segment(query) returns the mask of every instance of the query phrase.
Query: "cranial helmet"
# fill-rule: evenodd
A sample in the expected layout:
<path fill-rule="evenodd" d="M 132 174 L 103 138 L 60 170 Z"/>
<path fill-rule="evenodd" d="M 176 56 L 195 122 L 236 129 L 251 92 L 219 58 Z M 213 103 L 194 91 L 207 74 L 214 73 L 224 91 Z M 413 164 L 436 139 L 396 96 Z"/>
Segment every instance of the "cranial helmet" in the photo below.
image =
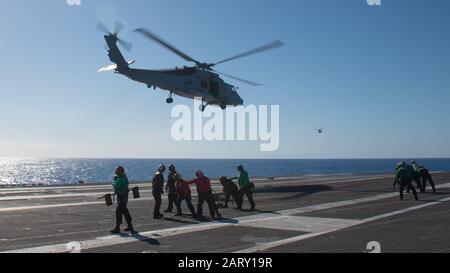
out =
<path fill-rule="evenodd" d="M 199 177 L 203 176 L 204 174 L 201 170 L 197 170 L 195 173 L 196 176 Z"/>
<path fill-rule="evenodd" d="M 221 176 L 219 179 L 221 183 L 223 183 L 227 181 L 227 177 L 225 176 Z"/>
<path fill-rule="evenodd" d="M 164 164 L 160 164 L 158 168 L 158 171 L 163 172 L 167 169 L 166 168 Z"/>
<path fill-rule="evenodd" d="M 120 166 L 118 166 L 117 168 L 116 166 L 115 172 L 117 175 L 121 175 L 125 173 L 125 171 L 124 167 Z"/>

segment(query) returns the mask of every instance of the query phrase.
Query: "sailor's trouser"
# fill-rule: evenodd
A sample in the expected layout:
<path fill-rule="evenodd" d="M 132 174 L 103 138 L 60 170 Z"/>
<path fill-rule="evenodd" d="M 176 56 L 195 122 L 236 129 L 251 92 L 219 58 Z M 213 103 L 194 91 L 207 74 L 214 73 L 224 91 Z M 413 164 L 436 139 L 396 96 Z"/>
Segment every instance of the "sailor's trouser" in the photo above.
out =
<path fill-rule="evenodd" d="M 125 195 L 118 195 L 117 198 L 116 218 L 116 225 L 121 225 L 122 223 L 122 214 L 124 217 L 126 222 L 130 227 L 131 225 L 132 218 L 127 207 L 128 199 L 128 194 Z"/>
<path fill-rule="evenodd" d="M 251 209 L 255 209 L 255 203 L 253 199 L 253 195 L 252 188 L 249 184 L 248 186 L 241 188 L 238 193 L 239 199 L 237 202 L 238 208 L 241 209 L 242 209 L 243 201 L 243 197 L 245 194 L 251 206 Z"/>
<path fill-rule="evenodd" d="M 412 179 L 399 179 L 399 183 L 400 187 L 399 192 L 400 190 L 400 199 L 403 200 L 404 189 L 408 189 L 409 187 L 413 193 L 415 199 L 418 200 L 418 195 L 416 190 L 412 185 Z"/>

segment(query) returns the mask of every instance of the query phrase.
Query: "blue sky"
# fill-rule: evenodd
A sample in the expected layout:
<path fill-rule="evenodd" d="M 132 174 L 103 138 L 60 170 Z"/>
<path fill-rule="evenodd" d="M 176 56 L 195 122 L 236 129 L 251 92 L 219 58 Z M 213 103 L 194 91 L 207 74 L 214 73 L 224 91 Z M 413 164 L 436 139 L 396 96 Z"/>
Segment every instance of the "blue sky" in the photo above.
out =
<path fill-rule="evenodd" d="M 82 0 L 81 7 L 70 7 L 62 0 L 35 1 L 29 0 L 8 0 L 0 10 L 1 60 L 0 75 L 1 111 L 0 156 L 45 157 L 244 158 L 359 158 L 386 157 L 450 157 L 450 76 L 450 2 L 446 0 L 383 0 L 381 7 L 369 7 L 364 0 L 245 0 L 134 1 Z M 270 153 L 259 152 L 259 142 L 174 142 L 169 133 L 173 120 L 170 116 L 171 107 L 165 104 L 166 92 L 154 91 L 113 73 L 99 74 L 95 70 L 108 63 L 102 36 L 95 28 L 99 20 L 110 22 L 115 19 L 123 20 L 130 30 L 139 27 L 149 28 L 194 57 L 209 62 L 218 60 L 276 39 L 286 42 L 286 46 L 280 49 L 221 65 L 220 71 L 263 83 L 262 87 L 252 87 L 230 81 L 240 87 L 240 93 L 247 104 L 280 104 L 280 149 Z M 182 59 L 126 30 L 122 36 L 134 44 L 133 50 L 125 54 L 128 59 L 136 59 L 135 68 L 162 68 L 187 65 Z M 324 126 L 325 133 L 319 136 L 313 129 Z M 179 102 L 191 104 L 188 100 L 178 98 Z"/>

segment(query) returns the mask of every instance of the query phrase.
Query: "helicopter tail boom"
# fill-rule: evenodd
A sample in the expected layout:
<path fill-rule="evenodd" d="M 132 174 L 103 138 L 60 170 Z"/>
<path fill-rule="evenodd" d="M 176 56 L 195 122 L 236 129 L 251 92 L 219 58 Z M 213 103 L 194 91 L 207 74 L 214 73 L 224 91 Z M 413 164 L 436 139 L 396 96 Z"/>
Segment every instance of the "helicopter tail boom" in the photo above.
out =
<path fill-rule="evenodd" d="M 120 73 L 126 72 L 129 68 L 129 64 L 131 64 L 125 60 L 120 50 L 117 45 L 118 40 L 116 36 L 112 35 L 107 35 L 105 36 L 104 37 L 106 42 L 108 46 L 108 55 L 110 59 L 115 65 L 116 66 L 112 68 Z"/>

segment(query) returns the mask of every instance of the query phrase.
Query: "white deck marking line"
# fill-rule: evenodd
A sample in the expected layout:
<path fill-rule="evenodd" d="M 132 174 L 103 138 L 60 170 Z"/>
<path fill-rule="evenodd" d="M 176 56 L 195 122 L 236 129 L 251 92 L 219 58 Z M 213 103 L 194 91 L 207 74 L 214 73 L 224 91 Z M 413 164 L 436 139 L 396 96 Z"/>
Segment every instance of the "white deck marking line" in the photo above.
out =
<path fill-rule="evenodd" d="M 318 233 L 330 230 L 330 229 L 337 228 L 342 229 L 354 225 L 360 221 L 356 220 L 343 219 L 331 218 L 312 217 L 298 216 L 287 216 L 281 218 L 281 217 L 274 219 L 270 219 L 263 221 L 245 223 L 239 224 L 239 226 L 261 228 L 284 230 L 293 231 L 299 231 L 311 233 Z"/>
<path fill-rule="evenodd" d="M 157 239 L 165 237 L 178 235 L 206 230 L 209 230 L 222 227 L 236 225 L 231 222 L 214 222 L 216 223 L 197 224 L 193 226 L 185 226 L 181 227 L 142 232 L 135 236 L 113 236 L 115 235 L 95 238 L 97 239 L 82 241 L 81 244 L 82 250 L 105 247 L 134 242 L 150 238 Z M 3 253 L 58 253 L 67 252 L 66 244 L 58 244 L 54 245 L 44 246 L 17 250 L 2 252 Z M 254 221 L 257 219 L 250 219 L 246 221 Z M 277 215 L 274 217 L 287 217 Z M 262 222 L 267 218 L 261 218 Z M 247 220 L 242 220 L 240 221 L 244 222 Z"/>
<path fill-rule="evenodd" d="M 55 208 L 70 207 L 82 206 L 93 205 L 104 205 L 106 201 L 85 201 L 81 202 L 77 202 L 69 203 L 58 204 L 40 205 L 26 206 L 10 207 L 0 208 L 0 212 L 12 212 L 28 210 L 47 209 Z M 130 198 L 128 202 L 133 202 L 151 201 L 155 199 L 152 197 L 142 197 L 138 199 L 132 199 Z M 198 197 L 197 193 L 192 193 L 192 197 Z M 273 198 L 271 197 L 269 198 L 260 198 L 260 200 L 263 200 Z M 103 194 L 101 193 L 97 195 L 95 195 L 99 197 Z"/>
<path fill-rule="evenodd" d="M 264 181 L 263 184 L 269 184 L 274 181 L 278 181 L 276 185 L 282 184 L 299 183 L 320 182 L 324 182 L 329 181 L 333 184 L 333 181 L 340 182 L 345 182 L 360 181 L 358 180 L 346 180 L 352 178 L 356 179 L 369 180 L 393 177 L 393 175 L 379 175 L 375 176 L 359 175 L 351 175 L 347 177 L 337 177 L 333 177 L 333 173 L 328 176 L 324 176 L 320 175 L 316 176 L 312 175 L 299 176 L 287 177 L 274 177 L 274 180 L 270 180 L 267 178 L 251 178 L 251 181 Z M 23 192 L 30 192 L 50 190 L 80 190 L 78 191 L 96 189 L 100 190 L 105 189 L 110 189 L 112 185 L 108 184 L 102 184 L 98 185 L 85 185 L 79 186 L 75 185 L 69 186 L 31 187 L 17 187 L 5 188 L 0 185 L 0 194 L 6 194 L 10 192 L 18 191 Z M 131 183 L 130 186 L 148 187 L 151 188 L 150 181 L 142 183 Z M 295 181 L 289 181 L 279 182 L 279 180 L 295 180 L 307 178 L 312 178 L 317 177 L 314 179 Z M 435 172 L 431 172 L 432 174 L 445 173 L 444 171 L 437 171 Z M 212 180 L 212 183 L 219 184 L 219 180 Z M 342 174 L 337 174 L 339 176 Z"/>
<path fill-rule="evenodd" d="M 295 209 L 282 210 L 278 212 L 252 215 L 224 221 L 211 223 L 203 223 L 187 226 L 150 231 L 140 233 L 137 237 L 129 236 L 107 236 L 81 242 L 83 250 L 110 246 L 134 242 L 145 239 L 145 237 L 156 239 L 171 236 L 213 229 L 228 226 L 237 226 L 254 223 L 257 224 L 269 221 L 282 221 L 282 219 L 289 219 L 293 213 L 298 213 L 303 211 L 308 212 L 325 208 L 332 208 L 352 204 L 356 204 L 369 201 L 378 200 L 373 198 L 362 198 L 341 202 L 337 202 Z M 286 240 L 298 240 L 307 236 L 317 236 L 326 233 L 331 232 L 362 223 L 365 220 L 353 220 L 337 219 L 341 221 L 337 223 L 338 227 L 329 229 L 323 232 L 303 235 L 267 244 L 256 246 L 262 248 L 269 245 L 271 249 L 273 244 L 286 242 Z M 51 253 L 66 252 L 66 244 L 51 245 L 8 251 L 4 253 Z M 430 203 L 423 205 L 417 207 L 425 207 L 439 202 Z M 415 207 L 406 209 L 408 211 L 416 209 Z M 398 212 L 387 213 L 394 216 Z M 441 186 L 450 186 L 450 182 Z M 393 195 L 391 194 L 382 194 L 382 196 Z M 336 219 L 332 219 L 331 222 L 336 221 Z M 373 217 L 367 219 L 373 219 L 377 220 Z M 321 220 L 323 225 L 325 220 Z M 312 217 L 308 217 L 310 220 Z M 450 197 L 443 200 L 449 199 Z"/>
<path fill-rule="evenodd" d="M 59 204 L 42 205 L 24 206 L 12 207 L 0 208 L 0 212 L 11 212 L 28 210 L 47 209 L 55 208 L 70 207 L 82 206 L 93 205 L 104 205 L 106 201 L 85 201 L 83 202 L 78 202 Z M 129 199 L 128 203 L 129 202 L 133 202 L 151 201 L 155 199 L 152 197 L 142 197 L 138 199 Z M 274 197 L 263 197 L 258 199 L 261 200 L 270 199 Z M 198 197 L 197 193 L 193 193 L 191 197 Z M 100 194 L 96 196 L 100 196 L 103 194 Z"/>
<path fill-rule="evenodd" d="M 53 186 L 39 186 L 31 187 L 33 186 L 23 187 L 8 187 L 6 188 L 0 187 L 0 193 L 5 193 L 17 191 L 30 192 L 38 191 L 57 190 L 89 190 L 96 189 L 100 190 L 105 189 L 110 189 L 112 184 L 99 184 L 97 185 L 81 185 L 61 186 L 57 185 Z M 151 188 L 151 181 L 141 183 L 130 183 L 130 186 L 149 187 Z M 267 178 L 256 178 L 252 181 L 272 181 Z M 213 183 L 219 184 L 219 180 L 212 180 Z M 298 179 L 303 177 L 291 177 L 291 179 Z M 274 178 L 277 179 L 282 179 L 280 178 Z"/>
<path fill-rule="evenodd" d="M 246 224 L 265 222 L 269 220 L 276 221 L 284 218 L 288 218 L 290 216 L 270 213 L 271 214 L 259 214 L 237 218 L 229 221 L 216 222 L 212 223 L 196 224 L 195 225 L 172 228 L 142 232 L 135 236 L 128 235 L 120 236 L 116 236 L 112 235 L 108 236 L 100 237 L 91 240 L 81 241 L 82 250 L 92 249 L 96 248 L 112 246 L 140 241 L 144 241 L 149 238 L 156 239 L 189 233 L 214 229 L 229 226 L 239 226 Z M 67 252 L 66 243 L 62 244 L 59 244 L 44 246 L 1 252 L 0 253 L 58 253 Z"/>
<path fill-rule="evenodd" d="M 435 205 L 440 204 L 444 202 L 450 201 L 450 197 L 449 197 L 433 202 L 419 205 L 391 212 L 357 221 L 356 220 L 353 224 L 349 222 L 348 226 L 342 227 L 331 228 L 331 229 L 302 235 L 289 238 L 273 242 L 260 244 L 253 247 L 241 250 L 234 252 L 235 253 L 249 253 L 260 252 L 268 250 L 273 248 L 282 246 L 288 244 L 295 243 L 307 239 L 330 233 L 338 231 L 347 228 L 356 226 L 367 223 L 401 214 L 431 206 Z"/>
<path fill-rule="evenodd" d="M 104 205 L 106 201 L 93 201 L 87 202 L 79 202 L 60 204 L 43 205 L 27 206 L 12 207 L 6 208 L 0 208 L 0 212 L 11 212 L 28 210 L 45 209 L 57 208 L 68 207 L 82 206 L 93 205 Z M 154 198 L 141 198 L 139 199 L 129 199 L 129 202 L 144 201 L 154 200 L 152 199 Z"/>
<path fill-rule="evenodd" d="M 287 181 L 279 182 L 279 180 L 296 180 L 305 178 L 309 177 L 284 177 L 286 178 L 276 177 L 273 181 L 266 178 L 259 178 L 251 179 L 251 181 L 263 181 L 262 184 L 272 184 L 275 180 L 277 185 L 282 184 L 295 183 L 301 183 L 330 181 L 331 182 L 336 181 L 338 182 L 344 180 L 351 179 L 371 179 L 386 178 L 392 175 L 369 176 L 365 175 L 361 176 L 354 175 L 356 176 L 344 177 L 322 177 L 315 179 L 304 180 L 296 181 Z M 7 194 L 13 192 L 38 192 L 54 190 L 73 190 L 77 191 L 90 190 L 96 189 L 97 190 L 110 189 L 112 185 L 108 184 L 103 185 L 81 186 L 64 186 L 42 187 L 29 187 L 1 188 L 0 186 L 0 194 Z M 148 187 L 151 188 L 150 182 L 143 183 L 135 184 L 131 183 L 130 186 Z M 212 180 L 212 183 L 215 184 L 220 185 L 218 180 Z"/>
<path fill-rule="evenodd" d="M 24 200 L 47 199 L 52 199 L 74 197 L 87 197 L 100 196 L 105 193 L 99 192 L 95 193 L 73 193 L 51 194 L 29 195 L 22 196 L 12 196 L 0 197 L 0 201 L 12 201 Z M 277 182 L 272 186 L 278 186 L 286 184 L 300 184 L 299 182 L 303 183 L 314 182 L 307 185 L 326 184 L 330 184 L 359 181 L 372 180 L 391 177 L 389 176 L 384 176 L 382 177 L 371 177 L 359 178 L 348 180 L 337 180 L 315 181 L 317 180 L 309 181 L 297 181 Z M 223 189 L 218 185 L 213 185 L 213 189 L 218 190 Z M 141 190 L 141 193 L 150 192 L 152 190 Z M 265 186 L 260 184 L 259 186 Z M 83 203 L 86 205 L 89 203 Z M 66 204 L 69 206 L 71 204 Z"/>
<path fill-rule="evenodd" d="M 45 199 L 55 199 L 59 198 L 76 197 L 101 197 L 101 196 L 106 194 L 106 192 L 98 192 L 94 193 L 91 192 L 87 193 L 73 193 L 51 194 L 32 195 L 22 196 L 18 196 L 0 197 L 0 201 L 13 201 L 24 200 Z M 140 190 L 140 193 L 149 193 L 152 191 L 150 190 Z M 114 191 L 111 189 L 110 194 Z"/>
<path fill-rule="evenodd" d="M 393 192 L 374 196 L 351 200 L 334 202 L 332 203 L 326 203 L 297 209 L 293 209 L 293 212 L 289 211 L 288 214 L 293 214 L 304 213 L 312 211 L 323 210 L 340 206 L 354 205 L 355 203 L 375 201 L 392 197 L 397 195 L 399 193 Z M 85 202 L 79 202 L 59 204 L 44 205 L 26 206 L 12 207 L 4 208 L 0 208 L 0 212 L 11 212 L 16 211 L 31 210 L 53 208 L 80 206 L 95 205 L 104 204 L 104 201 L 87 201 Z M 150 198 L 130 199 L 129 202 L 145 201 L 154 200 L 151 196 Z M 438 185 L 437 184 L 436 188 L 450 187 L 450 183 Z M 94 196 L 101 196 L 103 193 L 99 193 Z M 194 193 L 193 196 L 197 196 Z"/>
<path fill-rule="evenodd" d="M 330 203 L 326 203 L 300 208 L 284 210 L 285 214 L 289 215 L 305 213 L 329 209 L 346 206 L 369 202 L 376 201 L 389 198 L 398 196 L 400 194 L 397 192 L 391 192 L 393 193 L 388 193 L 367 197 L 350 200 L 341 201 Z M 450 183 L 447 183 L 436 186 L 437 189 L 450 187 Z"/>

